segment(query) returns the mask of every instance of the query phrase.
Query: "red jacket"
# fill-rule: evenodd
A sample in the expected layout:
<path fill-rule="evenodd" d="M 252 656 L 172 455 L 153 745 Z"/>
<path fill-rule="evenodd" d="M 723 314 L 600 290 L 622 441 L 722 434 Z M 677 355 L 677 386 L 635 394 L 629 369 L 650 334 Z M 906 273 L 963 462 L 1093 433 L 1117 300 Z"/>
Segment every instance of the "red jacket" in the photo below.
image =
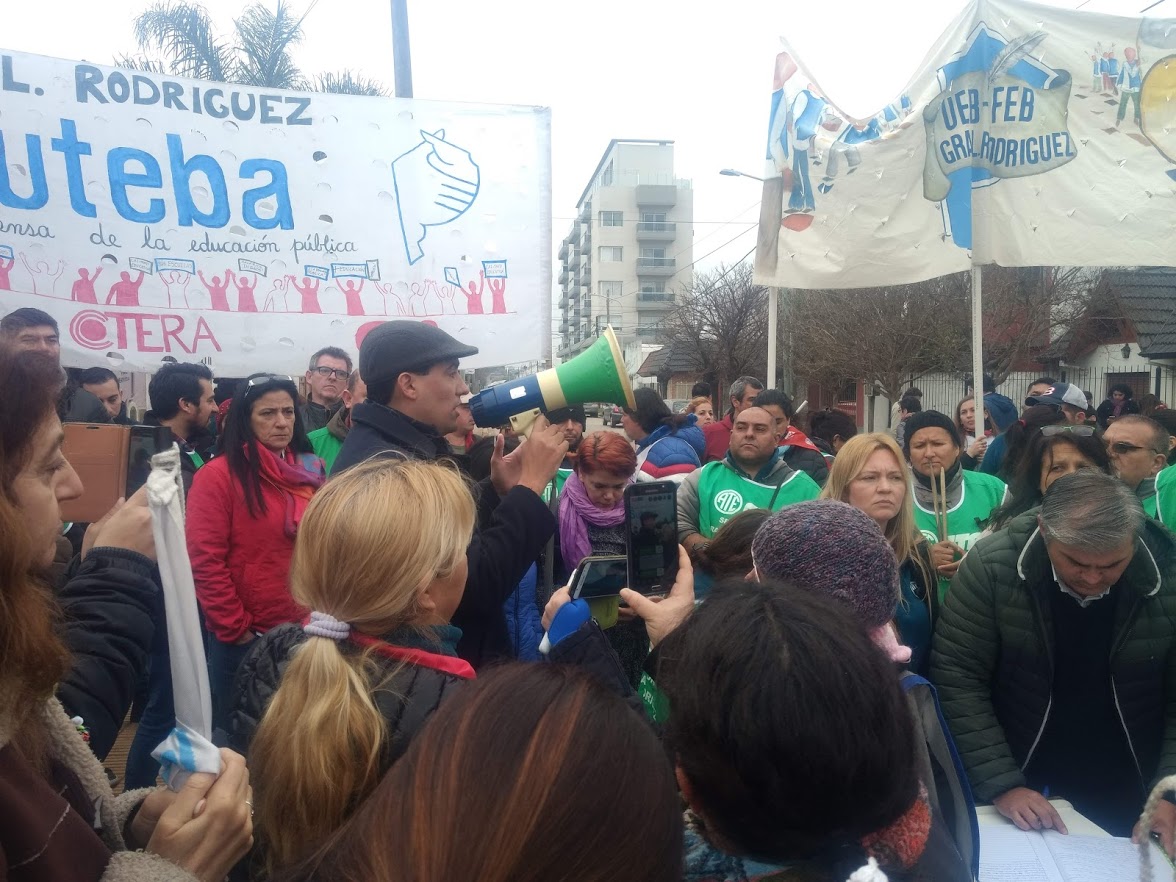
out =
<path fill-rule="evenodd" d="M 292 600 L 288 585 L 288 574 L 295 542 L 285 535 L 286 502 L 279 490 L 263 481 L 260 488 L 267 510 L 256 518 L 249 516 L 241 484 L 230 475 L 226 458 L 214 458 L 197 472 L 187 499 L 186 538 L 197 594 L 209 630 L 219 642 L 233 643 L 250 631 L 263 632 L 284 623 L 300 621 L 309 612 Z"/>
<path fill-rule="evenodd" d="M 703 458 L 703 465 L 713 461 L 722 461 L 729 451 L 733 422 L 732 416 L 728 414 L 722 420 L 711 423 L 703 428 L 705 440 L 705 449 Z"/>

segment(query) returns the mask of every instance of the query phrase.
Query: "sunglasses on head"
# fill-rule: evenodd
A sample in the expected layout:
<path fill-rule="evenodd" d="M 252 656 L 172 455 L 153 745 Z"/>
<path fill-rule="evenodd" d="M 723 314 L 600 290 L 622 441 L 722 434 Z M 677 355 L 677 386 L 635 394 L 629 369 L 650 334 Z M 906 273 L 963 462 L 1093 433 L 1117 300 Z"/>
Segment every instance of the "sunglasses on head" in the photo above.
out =
<path fill-rule="evenodd" d="M 1089 437 L 1094 435 L 1095 431 L 1094 427 L 1085 425 L 1053 425 L 1042 427 L 1041 432 L 1044 437 L 1050 437 L 1061 434 L 1066 433 L 1074 435 L 1078 437 Z"/>
<path fill-rule="evenodd" d="M 285 375 L 268 374 L 253 378 L 247 381 L 247 389 L 251 389 L 257 386 L 265 385 L 276 382 L 284 382 L 295 383 L 293 377 Z"/>

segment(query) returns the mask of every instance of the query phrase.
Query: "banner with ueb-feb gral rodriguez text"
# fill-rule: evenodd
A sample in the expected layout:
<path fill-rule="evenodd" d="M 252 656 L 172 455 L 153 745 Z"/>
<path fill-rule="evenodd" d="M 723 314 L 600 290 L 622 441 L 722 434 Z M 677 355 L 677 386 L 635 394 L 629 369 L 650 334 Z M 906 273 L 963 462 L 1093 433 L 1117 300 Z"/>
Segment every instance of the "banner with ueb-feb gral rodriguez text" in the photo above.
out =
<path fill-rule="evenodd" d="M 300 374 L 313 350 L 332 344 L 355 353 L 364 334 L 378 322 L 400 318 L 432 323 L 481 350 L 470 367 L 538 359 L 549 345 L 550 235 L 550 113 L 545 108 L 465 104 L 292 92 L 183 79 L 11 52 L 0 53 L 0 315 L 30 305 L 51 314 L 59 323 L 65 365 L 103 364 L 122 370 L 155 370 L 163 360 L 207 361 L 219 375 L 241 375 L 261 370 Z"/>
<path fill-rule="evenodd" d="M 845 288 L 913 282 L 990 263 L 1012 266 L 1057 265 L 1176 265 L 1176 19 L 1117 17 L 1007 0 L 973 0 L 942 35 L 902 94 L 869 118 L 851 118 L 825 94 L 786 43 L 775 60 L 755 277 L 760 284 L 809 288 Z"/>

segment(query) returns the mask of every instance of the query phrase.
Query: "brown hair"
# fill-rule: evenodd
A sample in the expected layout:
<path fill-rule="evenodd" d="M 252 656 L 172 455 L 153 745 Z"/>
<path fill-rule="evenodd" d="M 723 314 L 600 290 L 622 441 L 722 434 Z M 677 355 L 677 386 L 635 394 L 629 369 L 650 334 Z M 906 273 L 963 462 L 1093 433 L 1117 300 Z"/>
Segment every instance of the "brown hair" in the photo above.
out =
<path fill-rule="evenodd" d="M 438 711 L 356 814 L 315 856 L 280 879 L 295 882 L 376 882 L 380 880 L 512 882 L 548 882 L 573 876 L 580 882 L 604 882 L 622 878 L 667 882 L 681 880 L 683 831 L 674 775 L 664 749 L 646 722 L 620 699 L 582 671 L 563 665 L 512 664 L 496 668 L 467 686 Z"/>
<path fill-rule="evenodd" d="M 15 493 L 14 481 L 30 461 L 33 439 L 48 420 L 56 421 L 55 404 L 65 379 L 56 359 L 43 353 L 14 351 L 0 345 L 0 386 L 4 391 L 0 399 L 0 694 L 4 694 L 5 712 L 16 721 L 16 744 L 36 766 L 43 757 L 43 740 L 27 727 L 37 719 L 30 715 L 37 705 L 50 697 L 68 667 L 69 655 L 55 629 L 57 610 L 39 562 L 40 549 L 33 548 Z"/>
<path fill-rule="evenodd" d="M 709 544 L 698 553 L 698 567 L 715 579 L 727 577 L 745 577 L 754 567 L 751 548 L 754 537 L 759 528 L 772 512 L 766 509 L 749 509 L 734 516 L 720 527 Z"/>
<path fill-rule="evenodd" d="M 296 543 L 290 573 L 291 595 L 302 605 L 350 624 L 354 631 L 376 637 L 413 622 L 420 614 L 420 595 L 435 579 L 450 576 L 465 558 L 476 519 L 473 497 L 457 469 L 447 464 L 393 459 L 368 460 L 327 483 L 308 504 Z M 337 829 L 358 803 L 375 787 L 383 770 L 380 761 L 387 735 L 385 720 L 372 698 L 374 669 L 365 653 L 345 652 L 339 641 L 311 635 L 292 655 L 253 739 L 249 756 L 255 784 L 258 835 L 270 864 L 289 863 L 306 855 Z"/>

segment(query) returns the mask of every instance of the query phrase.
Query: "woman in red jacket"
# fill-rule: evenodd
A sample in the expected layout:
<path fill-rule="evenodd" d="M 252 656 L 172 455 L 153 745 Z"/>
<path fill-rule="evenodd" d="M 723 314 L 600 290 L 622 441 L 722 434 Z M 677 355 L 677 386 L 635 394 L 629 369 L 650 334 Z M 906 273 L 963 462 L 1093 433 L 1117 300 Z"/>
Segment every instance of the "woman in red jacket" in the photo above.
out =
<path fill-rule="evenodd" d="M 257 373 L 244 381 L 235 392 L 219 442 L 220 454 L 196 474 L 187 502 L 187 543 L 198 597 L 211 638 L 208 650 L 214 728 L 227 732 L 234 675 L 252 640 L 275 626 L 300 620 L 306 612 L 291 597 L 287 580 L 297 529 L 307 504 L 324 479 L 323 462 L 313 455 L 297 407 L 297 389 L 291 377 Z"/>

